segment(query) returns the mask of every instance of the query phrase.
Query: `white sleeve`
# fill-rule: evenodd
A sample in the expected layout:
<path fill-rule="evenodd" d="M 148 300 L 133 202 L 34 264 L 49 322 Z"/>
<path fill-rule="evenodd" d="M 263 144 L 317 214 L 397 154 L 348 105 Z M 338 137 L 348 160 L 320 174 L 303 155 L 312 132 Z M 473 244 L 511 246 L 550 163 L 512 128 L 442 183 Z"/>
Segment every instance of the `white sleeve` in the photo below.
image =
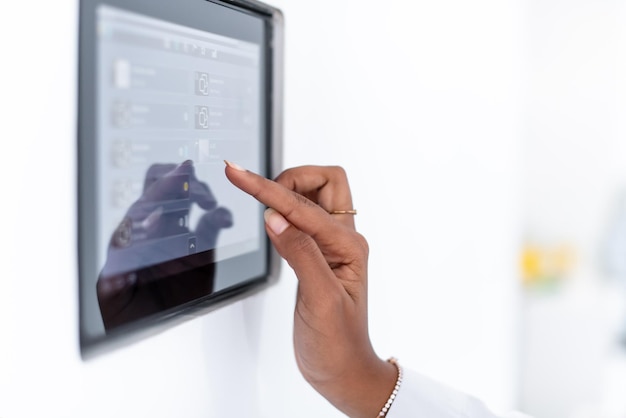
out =
<path fill-rule="evenodd" d="M 495 415 L 486 408 L 481 401 L 468 395 L 449 388 L 433 380 L 405 368 L 403 380 L 398 393 L 385 418 L 420 418 L 424 417 L 433 418 L 531 418 L 516 411 L 505 415 Z"/>

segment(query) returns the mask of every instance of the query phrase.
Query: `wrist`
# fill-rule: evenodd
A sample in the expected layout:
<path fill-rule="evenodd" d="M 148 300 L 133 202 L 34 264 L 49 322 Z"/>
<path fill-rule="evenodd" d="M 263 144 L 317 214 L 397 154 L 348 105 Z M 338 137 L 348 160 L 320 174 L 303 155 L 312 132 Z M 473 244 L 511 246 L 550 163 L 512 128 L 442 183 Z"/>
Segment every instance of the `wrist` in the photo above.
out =
<path fill-rule="evenodd" d="M 399 392 L 403 379 L 403 368 L 399 364 L 395 357 L 392 357 L 386 361 L 394 365 L 397 370 L 397 378 L 394 387 L 389 396 L 386 402 L 379 413 L 377 418 L 383 418 L 387 416 L 387 414 Z"/>
<path fill-rule="evenodd" d="M 378 417 L 382 409 L 386 404 L 397 383 L 399 369 L 393 364 L 376 356 L 354 366 L 341 377 L 322 384 L 314 385 L 315 389 L 338 409 L 351 418 L 371 418 Z"/>

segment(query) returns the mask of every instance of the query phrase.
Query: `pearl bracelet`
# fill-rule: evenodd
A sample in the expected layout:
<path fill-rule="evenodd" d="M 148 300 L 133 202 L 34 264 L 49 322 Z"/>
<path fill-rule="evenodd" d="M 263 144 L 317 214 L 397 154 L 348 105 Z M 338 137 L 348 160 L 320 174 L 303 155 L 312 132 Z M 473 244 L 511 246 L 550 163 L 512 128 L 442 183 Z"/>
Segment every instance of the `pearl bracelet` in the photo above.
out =
<path fill-rule="evenodd" d="M 403 369 L 399 364 L 396 358 L 392 357 L 387 360 L 387 361 L 392 364 L 397 368 L 398 372 L 398 376 L 393 390 L 390 396 L 378 415 L 377 414 L 377 418 L 385 417 L 387 413 L 395 399 L 397 395 L 401 385 L 403 377 Z"/>

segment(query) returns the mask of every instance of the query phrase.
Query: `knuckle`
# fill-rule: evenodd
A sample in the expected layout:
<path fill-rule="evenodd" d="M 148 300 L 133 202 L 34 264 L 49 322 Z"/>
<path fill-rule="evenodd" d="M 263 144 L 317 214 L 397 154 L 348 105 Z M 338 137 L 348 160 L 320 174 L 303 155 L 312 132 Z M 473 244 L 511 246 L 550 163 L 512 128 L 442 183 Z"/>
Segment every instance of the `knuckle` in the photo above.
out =
<path fill-rule="evenodd" d="M 367 239 L 361 234 L 357 232 L 354 232 L 355 236 L 355 240 L 362 255 L 367 256 L 369 255 L 369 245 Z"/>
<path fill-rule="evenodd" d="M 306 174 L 308 170 L 308 166 L 300 166 L 296 167 L 293 167 L 283 170 L 275 179 L 276 182 L 284 186 L 289 188 L 293 188 L 301 177 Z"/>
<path fill-rule="evenodd" d="M 345 169 L 341 166 L 329 166 L 328 169 L 332 176 L 332 177 L 340 179 L 347 179 L 347 174 Z"/>
<path fill-rule="evenodd" d="M 311 207 L 316 206 L 313 202 L 306 197 L 300 194 L 293 192 L 291 195 L 291 204 L 292 210 L 295 210 L 296 208 L 304 206 L 305 207 Z"/>
<path fill-rule="evenodd" d="M 293 246 L 295 254 L 296 253 L 310 254 L 314 254 L 318 249 L 317 245 L 313 239 L 309 236 L 305 234 L 299 234 L 294 241 Z"/>
<path fill-rule="evenodd" d="M 290 168 L 281 172 L 275 179 L 275 181 L 281 184 L 289 183 L 293 177 L 295 173 L 294 174 L 295 169 L 294 168 Z"/>

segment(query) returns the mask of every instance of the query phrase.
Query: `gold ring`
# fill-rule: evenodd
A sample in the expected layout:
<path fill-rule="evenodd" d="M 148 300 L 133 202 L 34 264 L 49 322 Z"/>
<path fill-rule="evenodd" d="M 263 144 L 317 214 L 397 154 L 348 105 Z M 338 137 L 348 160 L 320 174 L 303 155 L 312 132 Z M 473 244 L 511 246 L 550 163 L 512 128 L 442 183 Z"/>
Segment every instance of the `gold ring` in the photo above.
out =
<path fill-rule="evenodd" d="M 329 214 L 344 214 L 355 215 L 357 214 L 357 210 L 356 209 L 352 209 L 350 210 L 339 210 L 329 211 Z"/>

